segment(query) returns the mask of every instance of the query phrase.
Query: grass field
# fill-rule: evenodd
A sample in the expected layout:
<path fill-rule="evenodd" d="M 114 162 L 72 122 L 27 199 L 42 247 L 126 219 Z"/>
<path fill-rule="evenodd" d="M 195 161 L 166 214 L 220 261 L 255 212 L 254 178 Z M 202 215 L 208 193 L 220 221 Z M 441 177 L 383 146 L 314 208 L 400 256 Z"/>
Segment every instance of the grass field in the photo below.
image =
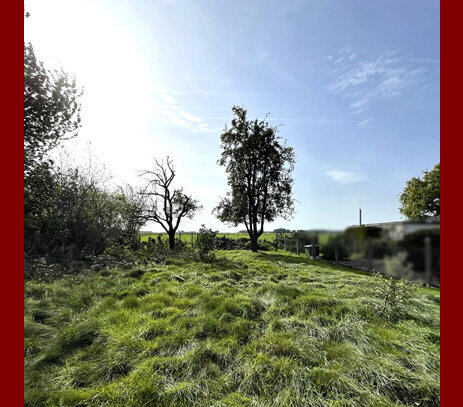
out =
<path fill-rule="evenodd" d="M 348 271 L 284 252 L 219 251 L 217 261 L 207 263 L 171 258 L 164 265 L 152 264 L 127 271 L 116 269 L 84 273 L 63 278 L 52 283 L 26 281 L 25 287 L 25 406 L 224 406 L 295 406 L 334 407 L 439 406 L 440 293 L 435 289 L 417 288 L 401 311 L 400 318 L 391 321 L 379 310 L 384 299 L 377 290 L 384 280 L 358 272 Z"/>

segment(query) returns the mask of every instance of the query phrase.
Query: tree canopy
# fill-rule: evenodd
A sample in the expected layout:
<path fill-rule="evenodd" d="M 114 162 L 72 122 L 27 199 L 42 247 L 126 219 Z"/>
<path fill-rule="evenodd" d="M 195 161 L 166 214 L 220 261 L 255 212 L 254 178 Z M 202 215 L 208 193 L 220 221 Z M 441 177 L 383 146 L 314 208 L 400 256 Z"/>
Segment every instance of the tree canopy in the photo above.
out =
<path fill-rule="evenodd" d="M 63 71 L 48 71 L 37 58 L 32 44 L 24 42 L 24 164 L 25 172 L 42 161 L 45 155 L 62 140 L 76 136 L 80 127 L 80 107 L 79 98 L 83 92 L 76 85 L 76 80 Z"/>
<path fill-rule="evenodd" d="M 437 163 L 431 171 L 424 171 L 424 174 L 422 178 L 414 177 L 407 181 L 406 185 L 399 198 L 401 206 L 399 210 L 405 216 L 410 219 L 429 217 L 440 217 L 440 163 Z"/>
<path fill-rule="evenodd" d="M 293 180 L 291 176 L 295 161 L 295 156 L 292 148 L 285 145 L 277 134 L 277 128 L 271 126 L 264 120 L 248 120 L 246 108 L 234 106 L 232 110 L 235 116 L 232 121 L 230 129 L 226 126 L 221 136 L 221 143 L 222 153 L 218 163 L 226 169 L 230 190 L 214 210 L 218 218 L 222 221 L 236 226 L 244 224 L 251 240 L 251 250 L 258 251 L 257 239 L 263 234 L 265 222 L 271 222 L 278 217 L 288 218 L 292 216 L 294 209 L 292 194 Z"/>

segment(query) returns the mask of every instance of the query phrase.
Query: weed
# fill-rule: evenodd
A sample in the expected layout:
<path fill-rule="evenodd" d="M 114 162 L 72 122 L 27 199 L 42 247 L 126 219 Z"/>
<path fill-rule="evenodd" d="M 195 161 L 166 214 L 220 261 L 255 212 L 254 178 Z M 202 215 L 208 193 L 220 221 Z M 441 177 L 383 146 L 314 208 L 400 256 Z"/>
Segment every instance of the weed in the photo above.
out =
<path fill-rule="evenodd" d="M 376 289 L 377 295 L 380 300 L 379 304 L 375 305 L 379 314 L 389 320 L 394 321 L 398 320 L 404 313 L 404 308 L 412 297 L 413 295 L 414 284 L 410 281 L 398 279 L 390 276 L 383 277 L 377 273 L 376 277 L 378 284 Z"/>

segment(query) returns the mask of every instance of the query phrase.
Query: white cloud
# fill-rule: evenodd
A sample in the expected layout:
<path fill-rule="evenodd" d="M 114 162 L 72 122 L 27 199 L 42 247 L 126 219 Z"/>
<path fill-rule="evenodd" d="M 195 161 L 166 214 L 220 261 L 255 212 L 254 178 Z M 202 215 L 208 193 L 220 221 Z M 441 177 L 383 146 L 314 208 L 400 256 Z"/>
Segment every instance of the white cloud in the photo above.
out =
<path fill-rule="evenodd" d="M 362 112 L 366 110 L 367 106 L 370 101 L 370 99 L 369 97 L 365 97 L 351 103 L 350 106 L 351 111 L 353 114 L 357 114 Z"/>
<path fill-rule="evenodd" d="M 191 122 L 198 123 L 199 123 L 203 120 L 201 118 L 194 115 L 183 110 L 180 110 L 179 112 L 182 117 Z"/>
<path fill-rule="evenodd" d="M 370 119 L 368 119 L 361 121 L 358 123 L 356 124 L 359 126 L 363 126 L 372 121 L 371 117 Z"/>
<path fill-rule="evenodd" d="M 210 128 L 208 123 L 204 122 L 202 118 L 191 113 L 181 109 L 175 105 L 170 105 L 168 110 L 166 109 L 162 109 L 156 110 L 154 114 L 157 120 L 160 120 L 175 126 L 179 126 L 190 130 L 195 133 L 219 133 L 224 129 L 220 127 Z"/>
<path fill-rule="evenodd" d="M 328 170 L 330 171 L 325 171 L 325 175 L 329 176 L 333 181 L 344 184 L 349 184 L 364 181 L 368 178 L 361 172 L 356 172 L 340 170 Z"/>
<path fill-rule="evenodd" d="M 186 128 L 191 128 L 194 126 L 190 122 L 182 118 L 176 113 L 164 110 L 159 112 L 161 116 L 164 116 L 168 118 L 170 123 L 174 125 L 177 125 Z"/>
<path fill-rule="evenodd" d="M 223 128 L 210 128 L 206 126 L 199 126 L 192 130 L 193 132 L 198 133 L 204 132 L 209 133 L 218 133 L 222 132 Z"/>
<path fill-rule="evenodd" d="M 357 61 L 356 55 L 352 53 L 347 58 L 346 54 L 350 53 L 350 49 L 344 48 L 339 53 L 340 57 L 332 63 L 333 69 L 328 73 L 337 74 L 335 80 L 328 86 L 328 90 L 341 96 L 352 100 L 349 105 L 350 110 L 352 114 L 357 114 L 368 109 L 371 103 L 378 99 L 399 96 L 403 94 L 414 85 L 422 84 L 427 81 L 426 75 L 432 71 L 419 66 L 408 58 L 401 57 L 396 52 L 387 52 L 369 60 Z M 341 61 L 345 61 L 345 65 L 339 68 Z"/>

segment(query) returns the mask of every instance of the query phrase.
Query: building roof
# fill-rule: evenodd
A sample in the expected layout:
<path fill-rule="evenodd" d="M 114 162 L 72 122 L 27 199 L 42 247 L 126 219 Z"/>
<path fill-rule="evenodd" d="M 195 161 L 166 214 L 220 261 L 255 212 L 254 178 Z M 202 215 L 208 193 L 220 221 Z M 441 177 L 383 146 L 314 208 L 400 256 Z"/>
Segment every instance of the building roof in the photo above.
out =
<path fill-rule="evenodd" d="M 363 227 L 380 227 L 397 225 L 404 224 L 410 224 L 429 225 L 427 224 L 434 225 L 440 225 L 440 218 L 438 217 L 425 217 L 427 218 L 423 218 L 412 220 L 397 221 L 385 222 L 374 223 L 364 224 L 361 225 Z M 351 227 L 360 227 L 360 225 L 352 225 Z"/>

